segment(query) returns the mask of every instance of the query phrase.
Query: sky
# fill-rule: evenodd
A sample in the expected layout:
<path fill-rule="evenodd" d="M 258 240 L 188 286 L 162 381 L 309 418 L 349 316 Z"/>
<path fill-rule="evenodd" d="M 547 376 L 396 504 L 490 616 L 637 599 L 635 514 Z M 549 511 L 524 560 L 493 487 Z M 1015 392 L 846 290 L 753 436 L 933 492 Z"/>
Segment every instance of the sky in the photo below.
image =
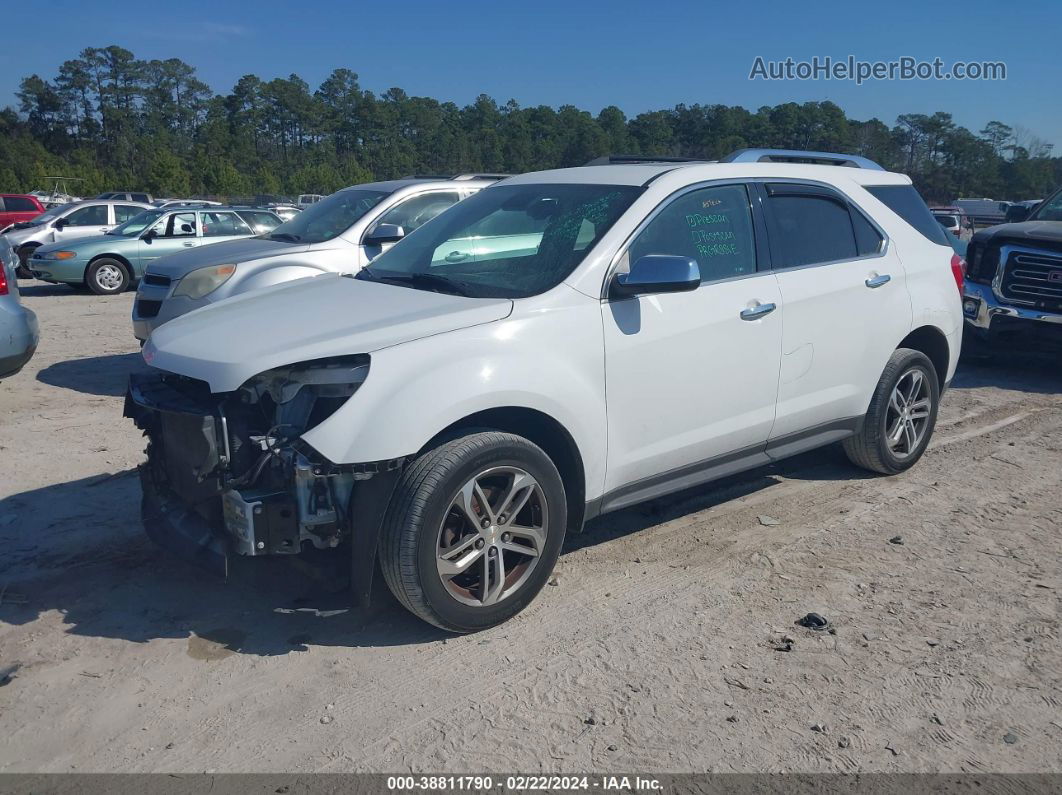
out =
<path fill-rule="evenodd" d="M 951 112 L 956 122 L 977 132 L 991 119 L 1022 127 L 1062 151 L 1062 1 L 1030 0 L 1013 5 L 975 0 L 950 3 L 890 2 L 737 2 L 542 0 L 529 3 L 442 0 L 393 3 L 321 0 L 305 3 L 183 0 L 179 3 L 49 0 L 43 3 L 10 3 L 1 24 L 10 35 L 0 53 L 0 105 L 15 105 L 19 80 L 32 73 L 51 79 L 60 63 L 89 46 L 121 45 L 143 59 L 178 57 L 197 68 L 199 77 L 218 93 L 227 93 L 244 73 L 267 79 L 297 73 L 315 89 L 335 67 L 347 67 L 359 74 L 362 87 L 380 93 L 395 85 L 414 95 L 467 104 L 483 92 L 502 103 L 514 98 L 521 106 L 570 104 L 595 113 L 614 104 L 630 116 L 683 103 L 740 105 L 750 109 L 791 101 L 834 101 L 853 119 L 878 118 L 892 126 L 900 113 Z M 866 61 L 941 58 L 947 68 L 955 61 L 1003 61 L 1008 69 L 1005 81 L 929 81 L 749 80 L 756 57 L 770 61 L 848 58 Z"/>

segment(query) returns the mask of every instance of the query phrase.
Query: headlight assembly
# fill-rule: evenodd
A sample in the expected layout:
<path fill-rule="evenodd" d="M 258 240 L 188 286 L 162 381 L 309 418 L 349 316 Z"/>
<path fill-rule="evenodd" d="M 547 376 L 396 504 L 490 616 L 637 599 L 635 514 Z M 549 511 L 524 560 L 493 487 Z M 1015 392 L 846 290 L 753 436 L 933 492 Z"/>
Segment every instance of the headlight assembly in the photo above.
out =
<path fill-rule="evenodd" d="M 181 278 L 173 293 L 174 296 L 184 296 L 196 299 L 206 296 L 224 284 L 235 273 L 237 265 L 233 264 L 227 264 L 201 268 L 193 271 Z"/>

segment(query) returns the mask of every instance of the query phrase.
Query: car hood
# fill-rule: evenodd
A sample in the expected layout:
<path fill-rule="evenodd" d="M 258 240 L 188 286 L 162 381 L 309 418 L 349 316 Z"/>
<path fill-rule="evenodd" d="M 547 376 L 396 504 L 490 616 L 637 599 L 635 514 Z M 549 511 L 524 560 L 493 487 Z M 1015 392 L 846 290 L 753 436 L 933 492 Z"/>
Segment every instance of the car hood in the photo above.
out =
<path fill-rule="evenodd" d="M 1026 221 L 1026 222 L 1003 224 L 987 228 L 976 233 L 975 239 L 979 242 L 997 238 L 1005 238 L 1013 240 L 1031 242 L 1042 241 L 1052 243 L 1062 243 L 1062 221 Z"/>
<path fill-rule="evenodd" d="M 308 248 L 307 244 L 275 240 L 262 237 L 251 237 L 242 239 L 206 244 L 174 253 L 161 258 L 150 265 L 149 270 L 152 274 L 164 275 L 176 280 L 199 268 L 213 265 L 236 264 L 257 258 L 304 251 Z"/>
<path fill-rule="evenodd" d="M 369 353 L 416 339 L 503 319 L 512 311 L 512 300 L 461 297 L 343 277 L 336 274 L 325 274 L 239 295 L 182 315 L 154 330 L 143 351 L 144 360 L 153 367 L 206 381 L 214 392 L 233 391 L 253 375 L 279 366 L 335 356 Z"/>

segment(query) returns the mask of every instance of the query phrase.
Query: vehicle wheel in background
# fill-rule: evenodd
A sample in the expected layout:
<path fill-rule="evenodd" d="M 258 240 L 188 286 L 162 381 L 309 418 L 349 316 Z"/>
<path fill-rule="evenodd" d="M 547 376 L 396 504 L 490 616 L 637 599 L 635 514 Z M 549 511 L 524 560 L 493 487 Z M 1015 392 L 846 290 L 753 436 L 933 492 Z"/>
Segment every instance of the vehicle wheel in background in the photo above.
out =
<path fill-rule="evenodd" d="M 940 391 L 936 371 L 926 355 L 916 350 L 900 348 L 892 354 L 878 383 L 860 433 L 843 441 L 845 452 L 854 464 L 869 470 L 885 474 L 897 474 L 913 466 L 923 454 L 933 433 L 939 404 Z"/>
<path fill-rule="evenodd" d="M 130 280 L 129 275 L 124 265 L 117 260 L 108 258 L 101 258 L 92 262 L 86 270 L 86 286 L 94 293 L 98 295 L 109 295 L 121 293 L 128 288 Z"/>
<path fill-rule="evenodd" d="M 32 278 L 32 274 L 28 266 L 28 261 L 38 246 L 24 246 L 19 248 L 16 252 L 18 259 L 18 264 L 16 268 L 16 274 L 18 278 Z"/>
<path fill-rule="evenodd" d="M 564 485 L 554 464 L 540 448 L 522 437 L 502 432 L 475 432 L 445 443 L 421 455 L 405 470 L 392 498 L 382 529 L 380 563 L 387 585 L 407 609 L 431 624 L 455 632 L 473 632 L 500 624 L 525 608 L 542 588 L 553 569 L 563 541 L 567 521 Z"/>

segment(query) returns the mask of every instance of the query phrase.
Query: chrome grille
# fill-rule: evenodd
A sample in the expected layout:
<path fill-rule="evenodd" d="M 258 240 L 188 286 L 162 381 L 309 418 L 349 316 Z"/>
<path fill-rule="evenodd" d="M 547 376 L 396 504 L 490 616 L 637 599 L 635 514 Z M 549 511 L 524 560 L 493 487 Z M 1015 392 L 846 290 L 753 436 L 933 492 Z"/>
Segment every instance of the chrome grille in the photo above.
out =
<path fill-rule="evenodd" d="M 1043 309 L 1062 311 L 1062 255 L 1049 252 L 1035 252 L 1023 250 L 1011 250 L 1006 252 L 1007 257 L 1000 284 L 1000 293 L 1010 301 Z"/>

